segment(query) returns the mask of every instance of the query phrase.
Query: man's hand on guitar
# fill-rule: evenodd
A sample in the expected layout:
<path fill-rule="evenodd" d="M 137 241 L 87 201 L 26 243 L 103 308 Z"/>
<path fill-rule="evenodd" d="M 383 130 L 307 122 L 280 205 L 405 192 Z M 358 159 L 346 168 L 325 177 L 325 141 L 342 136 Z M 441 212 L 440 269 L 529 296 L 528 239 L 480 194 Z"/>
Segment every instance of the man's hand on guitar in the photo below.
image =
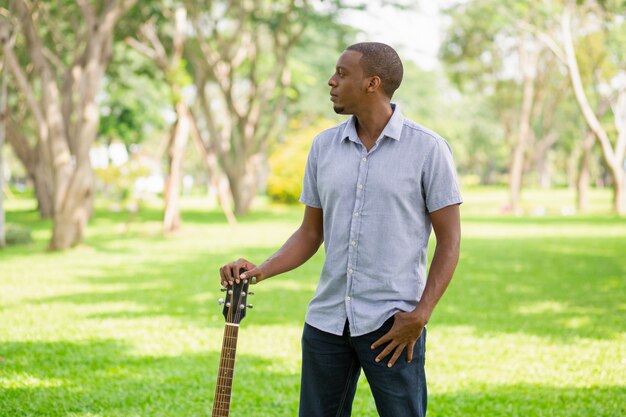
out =
<path fill-rule="evenodd" d="M 248 279 L 256 276 L 257 282 L 265 278 L 261 268 L 245 259 L 241 258 L 225 265 L 220 268 L 221 285 L 225 287 L 230 284 L 239 283 L 243 279 Z M 240 276 L 239 271 L 242 267 L 246 272 Z"/>

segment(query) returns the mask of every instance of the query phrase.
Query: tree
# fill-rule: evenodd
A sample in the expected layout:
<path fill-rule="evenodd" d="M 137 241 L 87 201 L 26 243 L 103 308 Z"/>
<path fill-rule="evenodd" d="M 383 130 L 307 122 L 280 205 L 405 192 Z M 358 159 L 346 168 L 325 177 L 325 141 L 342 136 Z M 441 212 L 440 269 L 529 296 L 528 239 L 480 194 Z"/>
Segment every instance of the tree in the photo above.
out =
<path fill-rule="evenodd" d="M 171 232 L 179 228 L 181 221 L 179 199 L 183 170 L 183 160 L 188 139 L 190 135 L 195 139 L 202 154 L 202 158 L 210 178 L 218 192 L 218 200 L 230 224 L 236 222 L 223 188 L 220 184 L 220 174 L 215 157 L 207 152 L 202 144 L 194 117 L 183 91 L 193 83 L 188 72 L 184 52 L 187 41 L 186 32 L 189 24 L 186 10 L 183 4 L 178 4 L 170 9 L 161 4 L 161 16 L 168 20 L 170 24 L 157 25 L 158 14 L 154 14 L 139 28 L 140 40 L 132 37 L 127 38 L 127 43 L 154 61 L 163 74 L 170 91 L 171 102 L 176 118 L 170 132 L 169 141 L 167 145 L 169 164 L 168 175 L 165 184 L 164 196 L 165 204 L 163 227 L 165 232 Z"/>
<path fill-rule="evenodd" d="M 626 214 L 626 187 L 624 162 L 626 155 L 626 83 L 620 80 L 626 78 L 626 54 L 623 47 L 626 40 L 626 24 L 621 14 L 624 5 L 618 0 L 591 1 L 587 2 L 567 0 L 560 4 L 552 4 L 552 15 L 556 16 L 548 27 L 539 27 L 530 25 L 526 28 L 529 33 L 534 33 L 560 60 L 566 69 L 577 104 L 587 126 L 599 142 L 604 160 L 613 182 L 613 210 L 620 215 Z M 591 147 L 587 136 L 583 145 L 584 152 L 589 152 Z M 583 173 L 580 177 L 579 186 L 585 184 L 587 177 Z M 586 166 L 588 155 L 583 155 L 582 166 Z M 586 42 L 592 42 L 591 48 L 581 48 Z M 576 38 L 572 29 L 572 23 L 576 24 Z M 606 117 L 609 107 L 612 111 L 611 117 Z M 595 60 L 586 58 L 590 53 L 594 55 Z M 581 68 L 581 61 L 585 65 Z"/>
<path fill-rule="evenodd" d="M 5 138 L 5 131 L 7 108 L 7 74 L 5 70 L 5 63 L 2 63 L 1 70 L 2 68 L 2 76 L 0 80 L 0 249 L 6 245 L 5 222 L 4 195 L 4 177 L 3 154 Z"/>
<path fill-rule="evenodd" d="M 604 159 L 613 180 L 613 209 L 617 214 L 622 215 L 626 214 L 625 166 L 626 146 L 626 83 L 619 87 L 615 92 L 605 99 L 609 102 L 613 112 L 614 134 L 601 123 L 597 113 L 593 109 L 584 87 L 576 55 L 575 46 L 571 28 L 572 16 L 575 11 L 575 4 L 569 0 L 565 5 L 561 18 L 562 51 L 555 46 L 554 50 L 565 62 L 579 107 L 589 128 L 594 134 L 600 143 Z M 617 26 L 614 30 L 623 31 L 626 26 L 622 19 L 612 20 L 616 17 L 606 10 L 600 10 L 596 4 L 595 12 L 600 14 L 608 25 L 603 27 Z M 622 43 L 621 61 L 617 71 L 622 77 L 626 75 L 626 70 Z M 600 76 L 593 81 L 610 85 L 610 81 Z M 595 88 L 600 88 L 596 83 Z M 597 106 L 603 106 L 602 102 Z M 616 76 L 615 72 L 611 76 Z"/>
<path fill-rule="evenodd" d="M 137 145 L 143 145 L 145 141 L 151 137 L 161 136 L 167 127 L 167 123 L 163 115 L 164 109 L 170 99 L 170 92 L 160 72 L 155 66 L 151 60 L 127 45 L 124 41 L 123 29 L 116 29 L 116 39 L 113 46 L 113 56 L 110 64 L 107 68 L 104 86 L 100 93 L 101 113 L 98 131 L 98 140 L 109 145 L 116 141 L 123 143 L 130 154 Z M 127 16 L 120 24 L 127 22 L 134 17 Z"/>
<path fill-rule="evenodd" d="M 204 2 L 186 1 L 194 30 L 193 49 L 190 54 L 190 61 L 195 71 L 194 77 L 203 118 L 204 145 L 207 151 L 218 155 L 219 162 L 228 179 L 234 202 L 235 214 L 243 214 L 249 209 L 258 186 L 259 175 L 262 169 L 270 138 L 276 134 L 287 99 L 287 90 L 290 84 L 290 73 L 288 65 L 288 56 L 304 30 L 307 16 L 311 15 L 311 9 L 308 1 L 285 0 L 277 1 L 256 0 L 248 2 L 211 2 L 207 7 Z"/>
<path fill-rule="evenodd" d="M 510 206 L 514 212 L 518 207 L 527 157 L 533 137 L 533 116 L 539 97 L 546 96 L 539 88 L 538 81 L 544 73 L 552 70 L 551 62 L 546 59 L 545 47 L 534 34 L 524 29 L 529 25 L 540 26 L 546 17 L 542 7 L 515 0 L 504 1 L 476 0 L 463 5 L 448 9 L 447 13 L 454 19 L 440 52 L 451 78 L 460 88 L 468 86 L 485 91 L 492 96 L 497 104 L 495 108 L 503 126 L 510 147 L 509 182 Z"/>
<path fill-rule="evenodd" d="M 137 0 L 104 0 L 94 3 L 83 0 L 56 2 L 28 2 L 24 0 L 10 0 L 10 21 L 0 20 L 0 31 L 5 34 L 20 31 L 28 55 L 22 58 L 16 54 L 13 43 L 7 35 L 2 35 L 2 47 L 9 70 L 27 102 L 29 110 L 36 123 L 37 145 L 41 151 L 44 166 L 51 176 L 53 203 L 53 230 L 50 249 L 64 249 L 82 242 L 84 230 L 92 211 L 93 199 L 93 175 L 88 153 L 97 135 L 99 116 L 99 106 L 96 96 L 106 66 L 110 60 L 115 24 Z"/>

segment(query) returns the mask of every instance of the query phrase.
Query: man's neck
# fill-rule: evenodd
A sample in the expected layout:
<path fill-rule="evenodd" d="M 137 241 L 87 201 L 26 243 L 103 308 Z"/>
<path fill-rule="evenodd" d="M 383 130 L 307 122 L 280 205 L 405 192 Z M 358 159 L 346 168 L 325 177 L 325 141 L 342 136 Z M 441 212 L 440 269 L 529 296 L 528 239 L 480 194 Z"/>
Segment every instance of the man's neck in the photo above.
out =
<path fill-rule="evenodd" d="M 356 119 L 356 130 L 359 138 L 368 151 L 372 148 L 393 114 L 393 110 L 389 102 L 382 102 L 379 104 L 370 106 L 364 111 L 354 115 Z"/>

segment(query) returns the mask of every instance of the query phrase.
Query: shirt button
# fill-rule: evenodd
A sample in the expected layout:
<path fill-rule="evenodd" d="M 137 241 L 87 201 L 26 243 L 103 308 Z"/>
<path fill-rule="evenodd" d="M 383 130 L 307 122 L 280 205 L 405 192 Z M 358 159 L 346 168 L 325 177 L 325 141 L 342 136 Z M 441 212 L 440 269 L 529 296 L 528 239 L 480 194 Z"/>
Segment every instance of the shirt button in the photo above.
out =
<path fill-rule="evenodd" d="M 352 268 L 348 268 L 348 273 L 351 274 L 353 273 L 353 269 Z"/>
<path fill-rule="evenodd" d="M 354 216 L 357 217 L 359 216 L 359 212 L 354 212 Z"/>
<path fill-rule="evenodd" d="M 360 189 L 364 188 L 363 187 L 363 185 L 362 184 L 358 184 L 357 188 Z"/>
<path fill-rule="evenodd" d="M 352 246 L 355 246 L 356 244 L 356 240 L 352 240 L 351 242 Z"/>
<path fill-rule="evenodd" d="M 350 301 L 351 299 L 350 295 L 349 297 L 348 295 L 346 298 L 346 301 Z"/>
<path fill-rule="evenodd" d="M 366 162 L 367 161 L 367 157 L 363 157 L 362 160 L 362 162 Z"/>

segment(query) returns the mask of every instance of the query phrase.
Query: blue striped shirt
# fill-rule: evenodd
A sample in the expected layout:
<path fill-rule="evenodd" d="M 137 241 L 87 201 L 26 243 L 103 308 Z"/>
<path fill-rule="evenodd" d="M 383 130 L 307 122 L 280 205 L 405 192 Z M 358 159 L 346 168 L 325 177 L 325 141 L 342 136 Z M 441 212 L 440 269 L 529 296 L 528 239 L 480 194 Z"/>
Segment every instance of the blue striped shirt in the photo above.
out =
<path fill-rule="evenodd" d="M 437 134 L 404 117 L 397 106 L 392 105 L 395 111 L 373 147 L 368 152 L 357 136 L 354 116 L 342 123 L 321 133 L 314 139 L 308 157 L 300 203 L 323 210 L 324 245 L 326 256 L 316 292 L 308 307 L 306 321 L 309 325 L 330 333 L 341 335 L 347 318 L 352 336 L 362 335 L 378 329 L 389 317 L 399 311 L 411 312 L 418 303 L 426 283 L 428 241 L 432 228 L 429 213 L 448 206 L 462 203 L 450 146 Z"/>

